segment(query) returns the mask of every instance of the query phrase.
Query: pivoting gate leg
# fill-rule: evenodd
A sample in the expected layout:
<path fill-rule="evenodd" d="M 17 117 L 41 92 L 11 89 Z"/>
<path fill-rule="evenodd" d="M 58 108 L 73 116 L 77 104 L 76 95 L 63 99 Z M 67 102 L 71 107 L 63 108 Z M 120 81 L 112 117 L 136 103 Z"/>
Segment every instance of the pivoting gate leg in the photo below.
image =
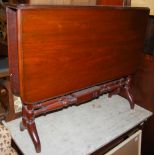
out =
<path fill-rule="evenodd" d="M 113 90 L 108 93 L 108 97 L 111 97 L 116 94 L 120 95 L 120 93 L 123 93 L 123 96 L 128 100 L 130 104 L 130 108 L 133 109 L 134 109 L 134 104 L 135 106 L 134 101 L 134 99 L 132 93 L 131 86 L 132 76 L 128 76 L 127 78 L 126 76 L 125 83 L 122 85 L 120 80 L 120 87 L 117 88 Z"/>

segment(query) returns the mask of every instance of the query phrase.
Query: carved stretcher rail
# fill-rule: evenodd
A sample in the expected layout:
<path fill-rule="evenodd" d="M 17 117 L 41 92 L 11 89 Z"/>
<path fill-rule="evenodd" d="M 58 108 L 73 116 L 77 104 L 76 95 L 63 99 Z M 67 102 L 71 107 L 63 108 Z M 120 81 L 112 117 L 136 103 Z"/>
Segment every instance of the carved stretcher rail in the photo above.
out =
<path fill-rule="evenodd" d="M 119 93 L 120 92 L 120 88 L 125 86 L 127 83 L 126 79 L 125 78 L 121 78 L 121 79 L 97 86 L 96 86 L 86 89 L 73 93 L 69 95 L 65 96 L 55 99 L 47 101 L 34 105 L 34 110 L 35 108 L 34 115 L 37 116 L 44 113 L 44 114 L 52 110 L 55 110 L 60 109 L 64 107 L 66 107 L 70 105 L 76 104 L 80 104 L 96 98 L 97 98 L 104 93 L 110 92 L 109 93 L 109 97 L 111 96 L 113 92 Z M 134 105 L 130 104 L 131 108 L 133 108 L 133 106 Z"/>

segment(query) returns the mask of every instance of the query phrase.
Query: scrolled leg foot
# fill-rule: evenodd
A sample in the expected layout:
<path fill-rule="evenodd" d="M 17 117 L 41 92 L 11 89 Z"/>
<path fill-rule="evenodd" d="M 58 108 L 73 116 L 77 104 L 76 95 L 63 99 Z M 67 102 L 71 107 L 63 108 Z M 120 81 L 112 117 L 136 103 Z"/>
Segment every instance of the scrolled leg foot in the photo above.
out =
<path fill-rule="evenodd" d="M 131 109 L 134 109 L 134 104 L 135 106 L 134 99 L 134 98 L 132 94 L 131 85 L 131 79 L 132 79 L 130 75 L 129 77 L 127 77 L 126 85 L 125 85 L 124 89 L 125 95 L 127 98 L 130 104 Z"/>
<path fill-rule="evenodd" d="M 134 100 L 130 89 L 126 88 L 125 87 L 125 92 L 128 100 L 130 104 L 130 108 L 133 109 L 134 109 L 134 104 L 135 106 L 134 101 Z"/>
<path fill-rule="evenodd" d="M 41 146 L 39 137 L 37 131 L 36 127 L 35 122 L 30 122 L 27 124 L 27 128 L 30 136 L 32 140 L 35 147 L 37 153 L 41 152 Z"/>

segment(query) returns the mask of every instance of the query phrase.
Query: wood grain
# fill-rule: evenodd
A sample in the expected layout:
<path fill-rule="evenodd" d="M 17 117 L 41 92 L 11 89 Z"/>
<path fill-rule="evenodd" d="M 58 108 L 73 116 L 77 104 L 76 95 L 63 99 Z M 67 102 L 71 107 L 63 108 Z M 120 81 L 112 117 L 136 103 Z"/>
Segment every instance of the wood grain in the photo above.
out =
<path fill-rule="evenodd" d="M 17 22 L 20 29 L 18 29 L 18 45 L 20 88 L 20 95 L 24 103 L 31 103 L 70 93 L 85 88 L 124 76 L 135 73 L 140 62 L 141 53 L 143 50 L 144 35 L 148 16 L 148 10 L 144 9 L 136 9 L 112 7 L 76 7 L 64 6 L 47 7 L 42 6 L 34 7 L 29 6 L 25 7 L 20 7 L 17 11 L 19 17 Z"/>

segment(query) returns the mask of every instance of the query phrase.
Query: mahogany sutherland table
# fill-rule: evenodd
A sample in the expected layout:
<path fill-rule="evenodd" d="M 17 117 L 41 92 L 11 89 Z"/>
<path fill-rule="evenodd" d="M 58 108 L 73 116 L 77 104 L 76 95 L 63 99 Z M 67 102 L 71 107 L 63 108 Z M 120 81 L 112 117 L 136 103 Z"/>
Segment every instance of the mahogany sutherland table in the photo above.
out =
<path fill-rule="evenodd" d="M 98 97 L 104 93 L 109 93 L 109 97 L 122 91 L 128 96 L 131 108 L 134 108 L 134 100 L 132 96 L 132 92 L 130 86 L 132 75 L 135 73 L 139 66 L 143 49 L 145 33 L 149 13 L 149 9 L 145 8 L 136 8 L 93 6 L 42 6 L 18 5 L 16 6 L 7 6 L 7 20 L 8 40 L 9 58 L 10 76 L 12 84 L 12 89 L 14 94 L 21 97 L 23 103 L 21 131 L 22 129 L 27 128 L 34 144 L 37 152 L 41 152 L 41 146 L 34 119 L 37 116 L 53 110 L 59 109 L 70 105 L 83 103 Z"/>

